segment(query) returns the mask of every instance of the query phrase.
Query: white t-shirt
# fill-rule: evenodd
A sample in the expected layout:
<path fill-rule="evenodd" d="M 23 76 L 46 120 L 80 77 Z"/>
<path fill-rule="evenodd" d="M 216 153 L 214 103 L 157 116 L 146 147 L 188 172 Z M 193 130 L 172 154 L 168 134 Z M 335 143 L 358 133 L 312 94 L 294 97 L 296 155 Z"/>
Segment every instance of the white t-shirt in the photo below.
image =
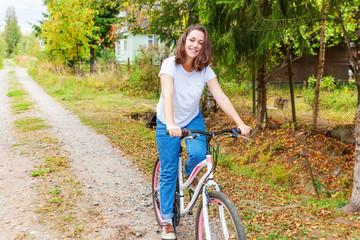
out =
<path fill-rule="evenodd" d="M 174 83 L 173 111 L 175 124 L 180 127 L 185 127 L 192 119 L 196 117 L 199 112 L 199 104 L 205 83 L 210 80 L 216 77 L 216 75 L 209 65 L 200 71 L 196 71 L 188 72 L 183 68 L 181 64 L 175 65 L 175 56 L 167 58 L 163 61 L 159 75 L 163 74 L 167 74 L 174 78 Z M 159 101 L 157 105 L 157 117 L 162 123 L 166 124 L 165 119 L 163 105 L 163 98 L 161 93 Z"/>

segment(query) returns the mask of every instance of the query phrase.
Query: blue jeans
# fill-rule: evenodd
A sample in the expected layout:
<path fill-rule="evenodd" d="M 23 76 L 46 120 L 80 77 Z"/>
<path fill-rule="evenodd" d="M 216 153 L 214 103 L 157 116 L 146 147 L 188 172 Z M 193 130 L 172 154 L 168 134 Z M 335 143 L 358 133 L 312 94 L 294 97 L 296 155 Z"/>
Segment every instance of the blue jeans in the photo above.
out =
<path fill-rule="evenodd" d="M 160 180 L 159 184 L 160 190 L 160 206 L 161 214 L 163 219 L 168 219 L 173 217 L 173 208 L 177 179 L 180 148 L 180 138 L 176 137 L 171 137 L 165 133 L 167 126 L 157 119 L 156 134 L 156 139 L 160 162 Z M 188 157 L 185 166 L 185 174 L 189 176 L 196 165 L 206 158 L 206 145 L 204 136 L 201 136 L 196 139 L 187 139 L 185 140 Z M 205 125 L 202 113 L 201 112 L 184 128 L 195 130 L 200 130 L 205 131 Z"/>

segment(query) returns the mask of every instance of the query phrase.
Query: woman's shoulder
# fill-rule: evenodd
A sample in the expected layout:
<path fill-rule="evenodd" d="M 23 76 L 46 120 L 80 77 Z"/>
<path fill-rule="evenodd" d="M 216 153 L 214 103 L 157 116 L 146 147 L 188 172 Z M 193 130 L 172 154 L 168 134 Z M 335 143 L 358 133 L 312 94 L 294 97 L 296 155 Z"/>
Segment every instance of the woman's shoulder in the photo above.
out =
<path fill-rule="evenodd" d="M 175 56 L 172 56 L 167 58 L 162 62 L 165 63 L 170 64 L 174 64 L 175 66 Z"/>

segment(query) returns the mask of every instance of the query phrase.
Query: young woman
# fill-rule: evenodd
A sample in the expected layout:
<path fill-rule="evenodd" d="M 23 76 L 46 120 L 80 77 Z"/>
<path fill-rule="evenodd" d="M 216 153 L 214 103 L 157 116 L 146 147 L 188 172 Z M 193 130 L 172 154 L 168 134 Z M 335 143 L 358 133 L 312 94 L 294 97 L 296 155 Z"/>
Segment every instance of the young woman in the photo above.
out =
<path fill-rule="evenodd" d="M 209 65 L 211 57 L 211 51 L 210 42 L 206 28 L 201 25 L 191 25 L 184 32 L 178 41 L 175 50 L 175 56 L 165 59 L 161 67 L 159 75 L 161 83 L 161 94 L 157 108 L 157 117 L 156 138 L 160 161 L 160 203 L 161 213 L 163 220 L 162 239 L 176 239 L 172 225 L 173 209 L 178 167 L 178 160 L 180 145 L 181 129 L 185 128 L 205 131 L 205 125 L 202 113 L 199 109 L 199 103 L 205 83 L 206 83 L 215 99 L 218 104 L 227 115 L 231 117 L 243 134 L 248 134 L 250 129 L 241 119 L 226 95 L 224 93 L 221 88 L 214 72 Z M 188 158 L 185 165 L 185 173 L 189 175 L 197 164 L 205 159 L 206 146 L 204 141 L 194 140 L 186 140 Z M 166 136 L 166 130 L 170 132 Z"/>

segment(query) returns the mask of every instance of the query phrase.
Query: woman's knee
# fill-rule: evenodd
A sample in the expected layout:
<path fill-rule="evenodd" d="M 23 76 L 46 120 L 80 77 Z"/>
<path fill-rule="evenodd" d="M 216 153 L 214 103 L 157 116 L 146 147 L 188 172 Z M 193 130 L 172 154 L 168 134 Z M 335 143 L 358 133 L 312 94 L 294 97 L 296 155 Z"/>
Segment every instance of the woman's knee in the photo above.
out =
<path fill-rule="evenodd" d="M 190 152 L 188 155 L 188 159 L 191 161 L 199 162 L 205 159 L 206 157 L 206 155 L 204 151 L 197 151 L 193 152 Z"/>

